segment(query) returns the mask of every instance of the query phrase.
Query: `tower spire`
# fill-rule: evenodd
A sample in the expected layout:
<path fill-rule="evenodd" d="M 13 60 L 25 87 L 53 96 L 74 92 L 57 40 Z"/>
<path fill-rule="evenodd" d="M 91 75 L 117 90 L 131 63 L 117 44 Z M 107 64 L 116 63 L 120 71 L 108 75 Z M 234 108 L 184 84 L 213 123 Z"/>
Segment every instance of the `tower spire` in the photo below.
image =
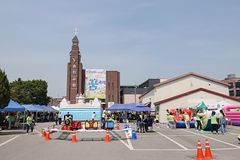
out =
<path fill-rule="evenodd" d="M 72 40 L 73 44 L 76 45 L 79 43 L 77 36 L 78 29 L 76 27 L 74 30 L 74 36 Z"/>
<path fill-rule="evenodd" d="M 75 28 L 74 31 L 74 36 L 76 36 L 78 31 L 78 28 Z"/>

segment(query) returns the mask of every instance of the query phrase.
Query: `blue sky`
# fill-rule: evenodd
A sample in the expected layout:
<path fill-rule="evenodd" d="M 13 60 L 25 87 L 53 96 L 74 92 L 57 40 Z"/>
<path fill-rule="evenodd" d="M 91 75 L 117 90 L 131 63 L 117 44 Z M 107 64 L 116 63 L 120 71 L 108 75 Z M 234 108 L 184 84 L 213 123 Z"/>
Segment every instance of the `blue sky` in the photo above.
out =
<path fill-rule="evenodd" d="M 49 86 L 49 95 L 56 97 L 65 96 L 66 86 L 67 63 L 69 59 L 69 54 L 71 47 L 71 40 L 74 34 L 74 28 L 77 27 L 79 31 L 78 35 L 84 68 L 96 68 L 121 71 L 121 85 L 132 84 L 138 84 L 149 78 L 170 78 L 191 71 L 206 75 L 218 79 L 224 79 L 228 73 L 234 73 L 240 76 L 240 20 L 240 0 L 228 0 L 204 0 L 200 1 L 190 0 L 91 0 L 43 0 L 39 1 L 27 0 L 10 0 L 1 2 L 0 9 L 0 68 L 5 70 L 11 82 L 19 77 L 25 80 L 30 79 L 43 79 L 47 81 Z"/>

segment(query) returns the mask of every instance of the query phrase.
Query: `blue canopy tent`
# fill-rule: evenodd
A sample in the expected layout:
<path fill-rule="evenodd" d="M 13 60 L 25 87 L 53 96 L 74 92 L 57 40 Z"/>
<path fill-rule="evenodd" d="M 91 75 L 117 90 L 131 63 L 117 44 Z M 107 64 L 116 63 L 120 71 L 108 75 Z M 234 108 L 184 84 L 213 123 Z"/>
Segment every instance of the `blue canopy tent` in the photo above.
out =
<path fill-rule="evenodd" d="M 25 108 L 23 106 L 16 102 L 12 100 L 10 100 L 8 106 L 4 107 L 6 108 L 0 109 L 0 111 L 7 112 L 24 112 L 25 110 Z"/>
<path fill-rule="evenodd" d="M 108 108 L 107 110 L 114 112 L 121 111 L 134 111 L 138 112 L 149 111 L 151 110 L 151 108 L 142 104 L 135 103 L 131 103 L 129 104 L 115 104 Z"/>
<path fill-rule="evenodd" d="M 147 111 L 151 111 L 151 108 L 147 106 L 143 107 L 135 107 L 130 110 L 133 111 L 140 112 Z"/>
<path fill-rule="evenodd" d="M 27 105 L 23 105 L 23 106 L 27 111 L 32 112 L 56 112 L 58 111 L 49 106 L 41 105 L 37 105 L 29 104 Z M 36 114 L 36 123 L 38 120 L 38 114 Z"/>
<path fill-rule="evenodd" d="M 17 112 L 16 117 L 16 121 L 20 122 L 19 121 L 19 112 L 24 112 L 25 115 L 25 108 L 23 106 L 16 102 L 12 100 L 10 100 L 8 104 L 8 106 L 4 107 L 6 108 L 0 109 L 1 112 Z M 8 124 L 9 125 L 8 128 L 11 129 L 12 123 L 13 123 L 14 126 L 15 121 L 14 124 L 13 122 L 11 119 Z M 19 127 L 19 123 L 15 126 Z M 10 116 L 12 117 L 11 114 Z"/>
<path fill-rule="evenodd" d="M 32 112 L 43 112 L 44 110 L 36 105 L 30 105 L 32 104 L 28 105 L 23 105 L 23 106 L 27 111 Z"/>
<path fill-rule="evenodd" d="M 40 108 L 44 111 L 51 112 L 56 112 L 58 111 L 49 106 L 42 105 L 38 105 L 36 106 Z"/>
<path fill-rule="evenodd" d="M 58 111 L 52 108 L 53 107 L 42 105 L 37 105 L 29 104 L 27 105 L 23 105 L 23 107 L 27 110 L 31 112 L 56 112 Z"/>
<path fill-rule="evenodd" d="M 124 104 L 113 104 L 112 106 L 107 109 L 107 110 L 115 112 L 113 111 L 129 111 L 130 110 L 128 106 Z"/>

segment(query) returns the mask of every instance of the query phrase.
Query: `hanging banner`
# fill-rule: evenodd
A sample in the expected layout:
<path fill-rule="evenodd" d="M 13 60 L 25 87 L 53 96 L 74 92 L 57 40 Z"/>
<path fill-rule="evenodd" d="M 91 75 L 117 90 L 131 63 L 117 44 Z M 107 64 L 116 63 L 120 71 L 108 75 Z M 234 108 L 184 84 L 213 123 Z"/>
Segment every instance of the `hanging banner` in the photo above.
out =
<path fill-rule="evenodd" d="M 106 97 L 106 70 L 100 69 L 86 69 L 85 74 L 85 94 L 86 98 L 94 98 L 105 99 Z"/>

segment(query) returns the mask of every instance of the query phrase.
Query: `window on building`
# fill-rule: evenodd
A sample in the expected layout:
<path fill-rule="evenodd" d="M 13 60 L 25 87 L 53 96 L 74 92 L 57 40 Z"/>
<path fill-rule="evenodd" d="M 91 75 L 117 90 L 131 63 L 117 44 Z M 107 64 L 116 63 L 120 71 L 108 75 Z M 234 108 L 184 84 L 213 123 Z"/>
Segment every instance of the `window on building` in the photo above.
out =
<path fill-rule="evenodd" d="M 229 91 L 229 95 L 231 96 L 234 96 L 234 91 Z"/>
<path fill-rule="evenodd" d="M 114 95 L 112 95 L 112 102 L 114 102 Z"/>
<path fill-rule="evenodd" d="M 114 89 L 114 83 L 112 81 L 112 89 Z"/>
<path fill-rule="evenodd" d="M 229 88 L 232 89 L 233 87 L 233 83 L 231 83 L 233 82 L 229 83 Z"/>
<path fill-rule="evenodd" d="M 74 83 L 73 82 L 72 87 L 76 87 L 76 83 Z"/>
<path fill-rule="evenodd" d="M 236 92 L 236 96 L 239 97 L 240 97 L 240 90 L 237 90 Z"/>
<path fill-rule="evenodd" d="M 240 81 L 236 82 L 235 81 L 235 86 L 236 88 L 240 88 Z"/>
<path fill-rule="evenodd" d="M 108 101 L 111 101 L 111 97 L 112 96 L 108 95 Z"/>
<path fill-rule="evenodd" d="M 156 106 L 156 112 L 159 112 L 159 106 Z"/>
<path fill-rule="evenodd" d="M 108 82 L 108 90 L 110 90 L 110 82 Z"/>

